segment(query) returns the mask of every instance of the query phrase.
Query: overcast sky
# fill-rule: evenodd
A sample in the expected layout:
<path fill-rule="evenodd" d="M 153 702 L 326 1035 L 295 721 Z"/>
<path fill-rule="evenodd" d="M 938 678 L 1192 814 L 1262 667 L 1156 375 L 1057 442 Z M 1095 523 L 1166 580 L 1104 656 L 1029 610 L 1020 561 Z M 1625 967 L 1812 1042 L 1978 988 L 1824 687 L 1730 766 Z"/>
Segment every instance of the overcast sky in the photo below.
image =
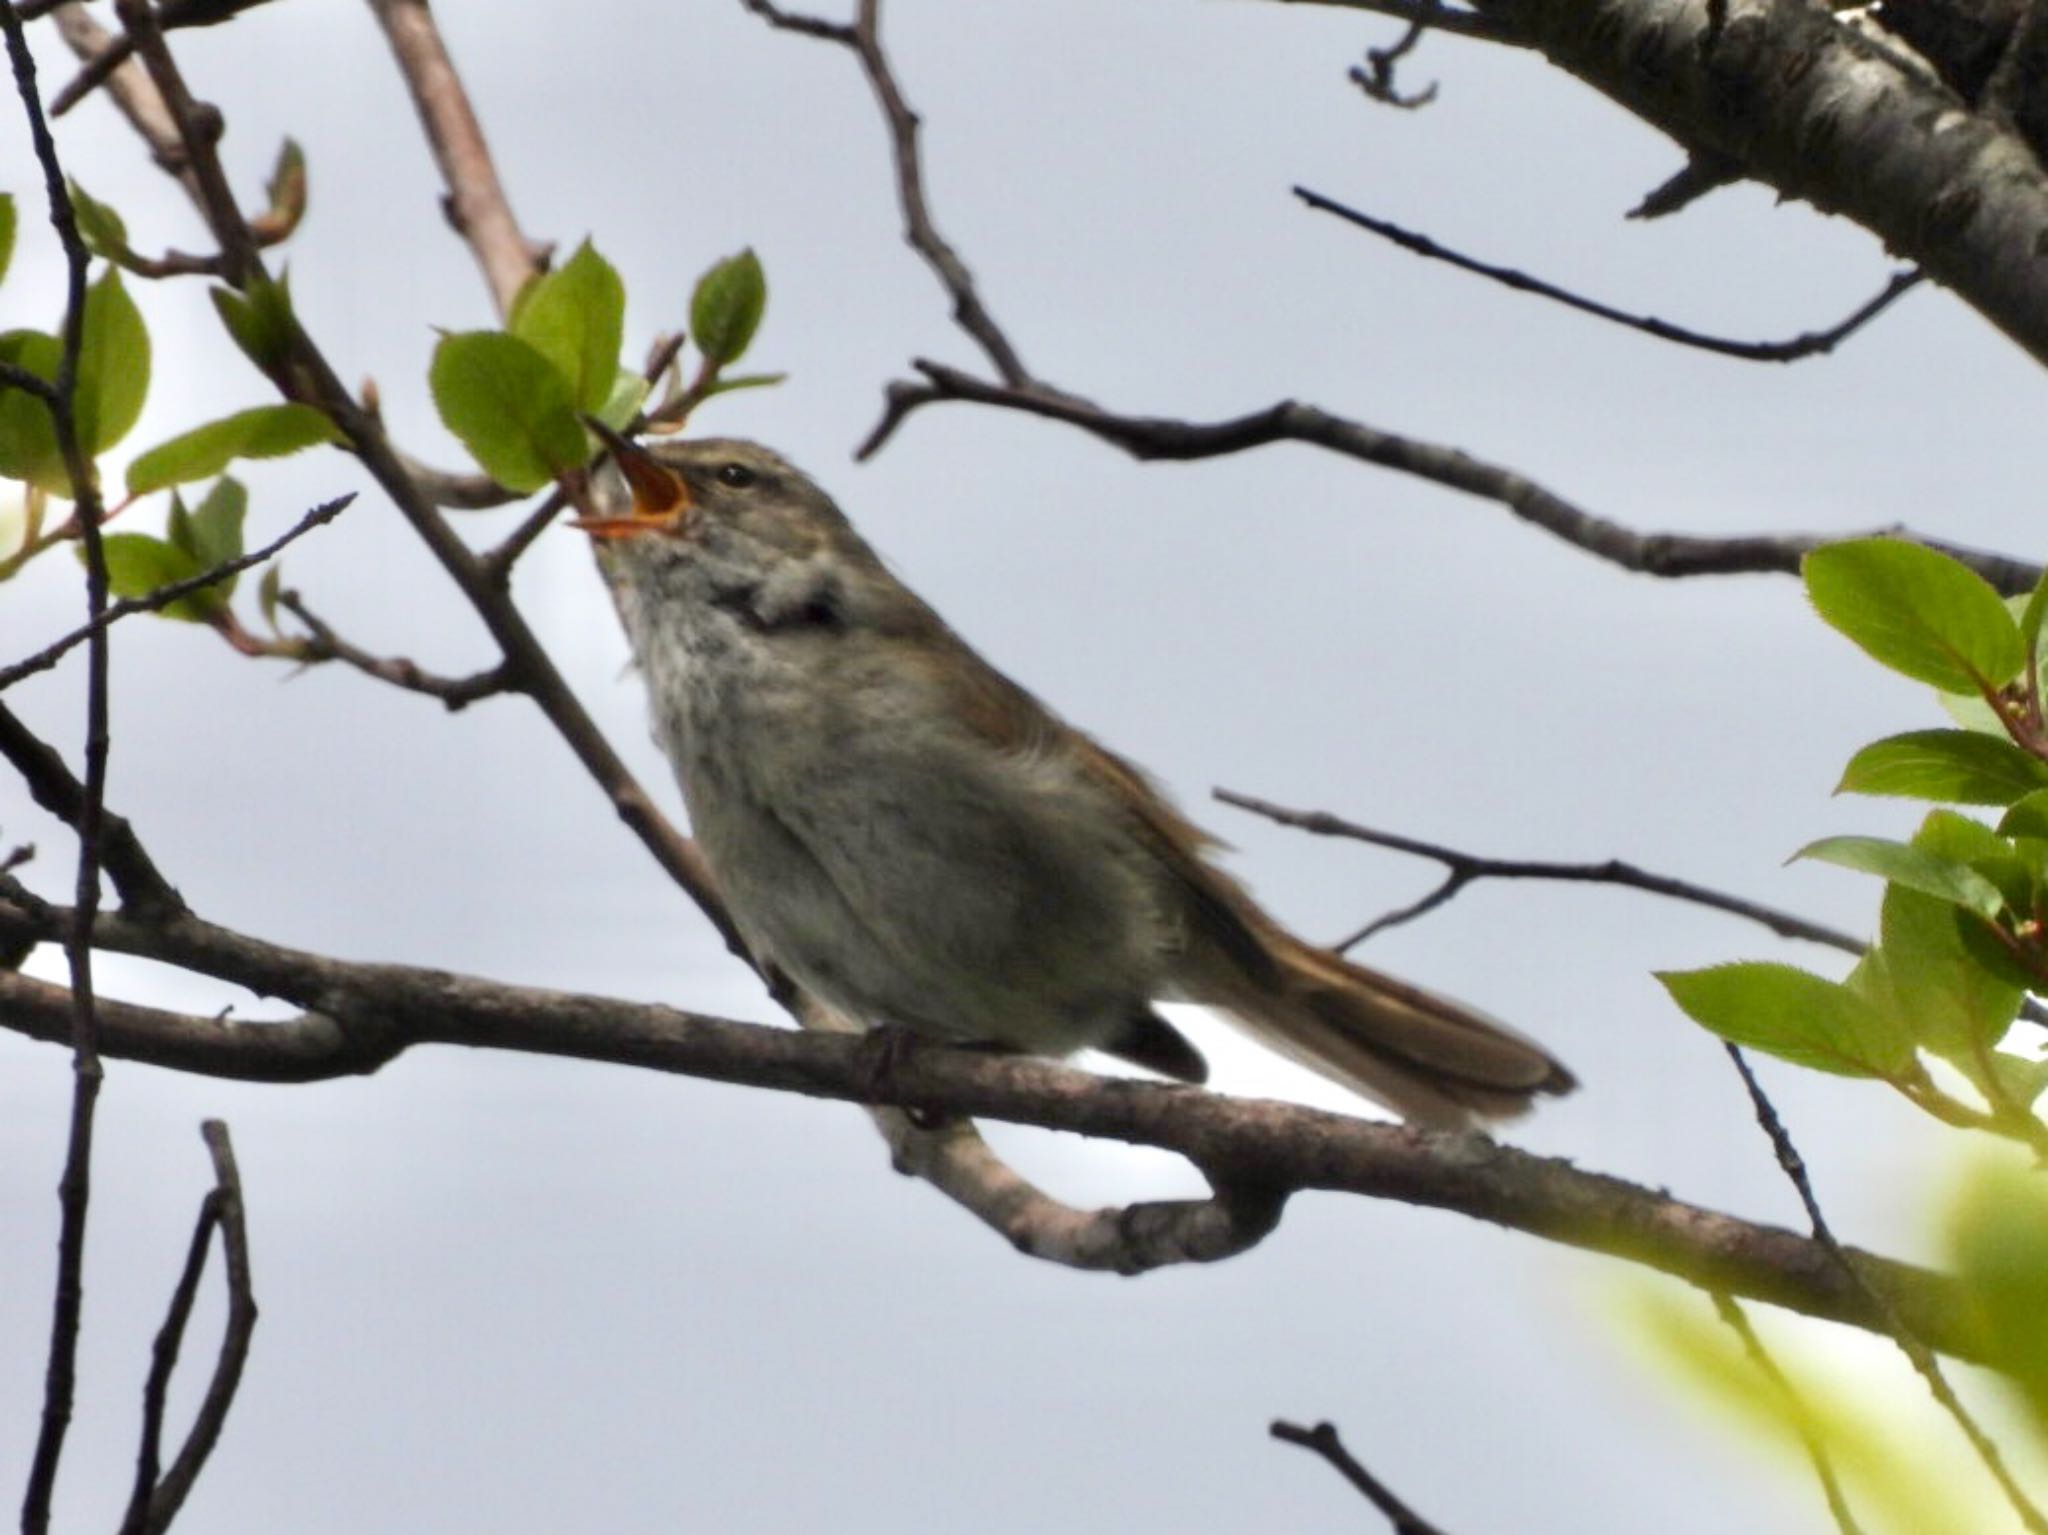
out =
<path fill-rule="evenodd" d="M 447 1050 L 410 1054 L 367 1081 L 246 1087 L 113 1063 L 102 1104 L 80 1400 L 58 1507 L 65 1528 L 109 1528 L 125 1496 L 147 1348 L 208 1174 L 196 1122 L 227 1117 L 242 1157 L 262 1322 L 237 1411 L 180 1528 L 208 1532 L 795 1530 L 1362 1529 L 1372 1518 L 1324 1467 L 1263 1437 L 1270 1417 L 1334 1418 L 1364 1460 L 1450 1531 L 1811 1531 L 1824 1516 L 1811 1481 L 1729 1437 L 1644 1364 L 1620 1324 L 1634 1290 L 1616 1267 L 1456 1218 L 1352 1199 L 1302 1197 L 1263 1247 L 1223 1265 L 1120 1280 L 1033 1264 L 887 1161 L 857 1109 L 606 1067 Z M 848 456 L 911 355 L 979 362 L 900 234 L 878 114 L 847 53 L 764 29 L 732 0 L 524 7 L 449 0 L 438 8 L 527 229 L 568 246 L 588 233 L 628 281 L 630 351 L 681 320 L 697 272 L 751 243 L 772 285 L 756 363 L 791 380 L 708 407 L 703 428 L 770 441 L 822 479 L 898 570 L 1001 666 L 1170 784 L 1274 911 L 1323 942 L 1430 887 L 1431 866 L 1275 828 L 1208 802 L 1217 784 L 1502 856 L 1630 860 L 1867 931 L 1875 884 L 1782 859 L 1818 834 L 1905 829 L 1906 808 L 1827 798 L 1842 760 L 1873 736 L 1938 723 L 1927 696 L 1859 659 L 1780 577 L 1663 584 L 1598 563 L 1481 502 L 1302 448 L 1144 468 L 1062 426 L 955 405 L 924 413 L 871 465 Z M 1031 366 L 1058 384 L 1137 412 L 1217 417 L 1292 397 L 1515 466 L 1589 508 L 1646 530 L 1851 530 L 1903 522 L 1962 541 L 2039 554 L 2039 370 L 1947 295 L 1921 290 L 1835 358 L 1778 369 L 1683 352 L 1422 263 L 1294 202 L 1298 182 L 1475 251 L 1694 326 L 1765 338 L 1832 323 L 1891 270 L 1870 236 L 1742 187 L 1648 227 L 1619 216 L 1680 163 L 1673 147 L 1535 58 L 1433 39 L 1404 68 L 1441 97 L 1415 114 L 1364 102 L 1343 74 L 1392 25 L 1338 11 L 1248 3 L 891 3 L 887 38 L 926 133 L 936 211 Z M 283 942 L 774 1021 L 778 1014 L 616 820 L 533 710 L 501 699 L 457 716 L 335 668 L 291 679 L 189 626 L 135 620 L 117 632 L 111 797 L 205 916 Z M 1798 1215 L 1720 1050 L 1667 1004 L 1649 971 L 1759 954 L 1843 968 L 1713 915 L 1600 889 L 1485 885 L 1362 954 L 1515 1021 L 1573 1064 L 1585 1090 L 1511 1131 L 1517 1143 L 1770 1221 Z M 313 209 L 288 252 L 300 314 L 347 377 L 374 376 L 399 441 L 452 465 L 423 383 L 434 332 L 492 320 L 367 8 L 301 0 L 176 40 L 197 90 L 226 112 L 228 167 L 252 198 L 284 133 L 307 146 Z M 0 1488 L 21 1485 L 39 1397 L 69 1073 L 62 1051 L 0 1038 Z M 1838 1227 L 1858 1242 L 1925 1257 L 1949 1143 L 1874 1088 L 1765 1066 Z M 286 557 L 287 579 L 357 644 L 458 672 L 491 660 L 484 637 L 390 508 L 373 495 Z M 542 538 L 517 592 L 584 700 L 679 815 L 617 627 L 578 537 Z M 267 396 L 189 280 L 144 291 L 157 383 L 129 449 Z M 192 215 L 98 103 L 61 124 L 68 166 L 146 249 L 204 246 Z M 1198 1186 L 1171 1158 L 1002 1129 L 996 1142 L 1064 1198 L 1117 1203 Z M 55 324 L 60 288 L 15 113 L 0 112 L 0 173 L 25 210 L 0 326 Z M 59 555 L 0 592 L 1 661 L 78 620 L 77 566 Z M 339 454 L 252 469 L 252 542 L 365 478 Z M 1355 1104 L 1196 1018 L 1222 1090 Z M 109 995 L 263 1017 L 230 989 L 107 957 Z M 80 663 L 9 697 L 76 758 Z M 42 887 L 67 887 L 70 843 L 0 783 L 0 840 L 35 839 Z M 1916 1400 L 1909 1376 L 1879 1360 L 1880 1394 Z M 513 513 L 464 524 L 489 542 Z"/>

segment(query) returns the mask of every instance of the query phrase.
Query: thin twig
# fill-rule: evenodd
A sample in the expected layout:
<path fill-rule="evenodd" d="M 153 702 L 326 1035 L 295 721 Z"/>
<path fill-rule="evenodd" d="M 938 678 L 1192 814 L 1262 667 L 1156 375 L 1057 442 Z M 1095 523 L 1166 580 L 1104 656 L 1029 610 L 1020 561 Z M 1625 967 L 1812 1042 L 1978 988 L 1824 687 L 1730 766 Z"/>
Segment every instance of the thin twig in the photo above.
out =
<path fill-rule="evenodd" d="M 1496 502 L 1527 523 L 1623 569 L 1665 578 L 1754 573 L 1796 573 L 1806 553 L 1841 538 L 1883 534 L 1911 539 L 1965 563 L 2005 594 L 2026 593 L 2039 581 L 2041 568 L 2026 561 L 1933 539 L 1896 526 L 1856 533 L 1759 535 L 1722 538 L 1636 531 L 1577 505 L 1515 470 L 1476 458 L 1458 449 L 1388 432 L 1290 399 L 1243 416 L 1208 423 L 1115 413 L 1071 395 L 1032 387 L 1010 388 L 925 358 L 913 362 L 926 382 L 892 384 L 883 417 L 856 452 L 863 459 L 875 453 L 914 411 L 932 403 L 959 401 L 1010 409 L 1074 425 L 1142 460 L 1187 461 L 1226 456 L 1274 443 L 1299 442 Z"/>
<path fill-rule="evenodd" d="M 51 116 L 61 116 L 108 79 L 135 54 L 135 38 L 125 35 L 113 39 L 106 48 L 87 60 L 77 75 L 51 99 Z M 266 0 L 158 0 L 156 8 L 159 24 L 164 31 L 220 24 Z M 52 0 L 42 8 L 51 9 L 62 0 Z"/>
<path fill-rule="evenodd" d="M 124 912 L 152 921 L 173 916 L 185 910 L 183 901 L 123 818 L 103 810 L 100 819 L 100 861 L 122 900 Z M 36 805 L 75 830 L 83 823 L 85 788 L 70 772 L 60 755 L 32 732 L 0 702 L 0 754 L 21 777 Z"/>
<path fill-rule="evenodd" d="M 1647 193 L 1625 216 L 1636 221 L 1672 216 L 1712 192 L 1743 179 L 1744 171 L 1740 160 L 1713 151 L 1695 150 L 1678 171 Z"/>
<path fill-rule="evenodd" d="M 1473 10 L 1445 8 L 1436 0 L 1274 0 L 1282 4 L 1306 4 L 1369 12 L 1467 38 L 1512 47 L 1529 46 L 1509 22 Z"/>
<path fill-rule="evenodd" d="M 109 606 L 102 614 L 27 658 L 0 669 L 0 692 L 25 678 L 52 668 L 63 655 L 119 620 L 136 613 L 155 611 L 266 561 L 305 534 L 333 520 L 356 499 L 354 491 L 315 506 L 281 536 L 258 549 L 135 598 L 124 599 Z"/>
<path fill-rule="evenodd" d="M 1211 793 L 1220 802 L 1312 834 L 1345 838 L 1436 861 L 1451 871 L 1445 885 L 1417 906 L 1381 917 L 1334 946 L 1345 951 L 1379 932 L 1442 904 L 1465 885 L 1483 878 L 1529 879 L 1615 885 L 1707 907 L 1761 924 L 1782 937 L 1805 940 L 1860 955 L 1868 945 L 1847 934 L 1796 915 L 1686 881 L 1646 871 L 1619 859 L 1590 862 L 1497 859 L 1363 826 L 1327 812 L 1294 809 L 1220 787 Z"/>
<path fill-rule="evenodd" d="M 1828 353 L 1891 306 L 1902 295 L 1921 282 L 1925 274 L 1919 269 L 1897 271 L 1877 294 L 1836 325 L 1780 341 L 1748 342 L 1712 336 L 1655 317 L 1630 314 L 1514 269 L 1483 262 L 1443 246 L 1433 239 L 1350 207 L 1304 187 L 1296 186 L 1293 193 L 1311 208 L 1331 213 L 1424 258 L 1440 260 L 1513 289 L 1550 299 L 1567 307 L 1676 344 L 1748 361 L 1789 362 Z"/>
<path fill-rule="evenodd" d="M 1363 826 L 1324 811 L 1293 809 L 1221 788 L 1211 791 L 1216 800 L 1311 834 L 1342 837 L 1439 862 L 1449 871 L 1441 884 L 1420 899 L 1376 918 L 1332 947 L 1344 953 L 1379 933 L 1439 909 L 1469 885 L 1485 877 L 1615 885 L 1713 909 L 1760 924 L 1781 937 L 1817 943 L 1860 957 L 1869 945 L 1849 934 L 1785 911 L 1681 879 L 1655 873 L 1618 859 L 1588 862 L 1498 859 Z M 2048 1023 L 2048 1006 L 2028 997 L 2019 1015 L 2037 1023 Z M 1981 1127 L 1994 1128 L 1990 1116 L 1979 1116 Z"/>
<path fill-rule="evenodd" d="M 838 44 L 854 51 L 885 118 L 891 140 L 899 203 L 907 240 L 928 265 L 952 301 L 955 320 L 980 346 L 1000 378 L 1011 387 L 1034 381 L 1016 349 L 982 301 L 970 270 L 935 225 L 926 196 L 919 144 L 920 118 L 906 101 L 884 51 L 880 35 L 879 0 L 860 0 L 856 21 L 849 27 L 790 14 L 765 0 L 741 0 L 746 9 L 780 28 Z"/>
<path fill-rule="evenodd" d="M 1738 1337 L 1748 1357 L 1783 1402 L 1789 1419 L 1820 1481 L 1828 1507 L 1840 1535 L 1864 1535 L 1850 1508 L 1833 1465 L 1832 1458 L 1804 1402 L 1764 1346 L 1739 1302 L 1724 1292 L 1714 1291 L 1710 1295 L 1718 1316 Z"/>
<path fill-rule="evenodd" d="M 220 1214 L 220 1198 L 217 1190 L 209 1190 L 202 1200 L 183 1266 L 164 1319 L 153 1345 L 151 1366 L 144 1387 L 142 1426 L 135 1479 L 120 1535 L 141 1535 L 161 1470 L 162 1435 L 169 1385 L 174 1372 Z"/>
<path fill-rule="evenodd" d="M 108 644 L 100 623 L 109 596 L 96 472 L 78 438 L 73 410 L 83 342 L 88 254 L 79 232 L 65 178 L 41 103 L 34 62 L 19 18 L 9 6 L 0 6 L 0 24 L 48 202 L 48 219 L 65 255 L 67 281 L 59 363 L 46 406 L 77 510 L 86 565 L 87 621 L 96 627 L 89 640 L 84 771 L 75 823 L 79 844 L 74 901 L 78 922 L 63 940 L 71 984 L 73 1093 L 64 1165 L 59 1184 L 60 1228 L 42 1411 L 22 1507 L 22 1535 L 45 1535 L 75 1394 L 77 1349 L 82 1315 L 84 1242 L 89 1208 L 94 1117 L 102 1077 L 94 996 L 91 930 L 99 907 L 102 825 L 109 745 Z"/>
<path fill-rule="evenodd" d="M 1400 92 L 1395 81 L 1395 71 L 1400 61 L 1414 50 L 1429 29 L 1426 21 L 1418 18 L 1409 22 L 1401 38 L 1387 48 L 1368 48 L 1365 66 L 1352 66 L 1348 78 L 1371 100 L 1403 110 L 1418 110 L 1436 100 L 1439 88 L 1434 80 L 1420 92 L 1405 95 Z"/>
<path fill-rule="evenodd" d="M 248 1250 L 245 1207 L 237 1163 L 226 1123 L 209 1119 L 200 1128 L 214 1166 L 219 1224 L 227 1293 L 227 1317 L 214 1370 L 183 1445 L 152 1491 L 141 1535 L 162 1535 L 179 1511 L 213 1451 L 234 1402 L 258 1317 Z"/>
<path fill-rule="evenodd" d="M 1864 1290 L 1883 1323 L 1883 1328 L 1921 1376 L 1931 1395 L 1956 1423 L 2031 1535 L 2048 1535 L 2048 1522 L 2006 1467 L 2002 1453 L 1956 1396 L 1933 1350 L 1901 1316 L 1885 1295 L 1868 1285 L 1860 1265 L 1838 1241 L 1820 1207 L 1806 1166 L 1768 1095 L 1764 1092 L 1742 1049 L 1730 1041 L 1723 1044 L 1748 1093 L 1758 1123 L 1769 1140 L 1780 1167 L 1796 1191 L 1816 1241 L 1852 1284 Z"/>
<path fill-rule="evenodd" d="M 305 662 L 336 661 L 395 687 L 439 699 L 452 714 L 482 699 L 518 690 L 506 663 L 456 678 L 428 672 L 407 658 L 378 656 L 348 642 L 306 606 L 297 591 L 281 591 L 277 601 L 310 631 L 302 649 L 294 649 L 294 658 Z"/>
<path fill-rule="evenodd" d="M 1346 1450 L 1334 1425 L 1323 1421 L 1308 1429 L 1279 1419 L 1268 1427 L 1273 1438 L 1311 1450 L 1337 1471 L 1388 1519 L 1396 1535 L 1445 1535 L 1441 1529 L 1414 1511 Z"/>

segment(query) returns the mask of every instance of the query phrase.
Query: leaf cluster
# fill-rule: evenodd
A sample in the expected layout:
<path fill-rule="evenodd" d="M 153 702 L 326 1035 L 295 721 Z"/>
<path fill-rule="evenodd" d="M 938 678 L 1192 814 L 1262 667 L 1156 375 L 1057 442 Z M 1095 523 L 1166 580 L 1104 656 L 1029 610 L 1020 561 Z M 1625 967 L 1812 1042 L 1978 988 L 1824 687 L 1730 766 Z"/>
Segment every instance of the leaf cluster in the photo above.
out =
<path fill-rule="evenodd" d="M 1819 615 L 1881 664 L 1937 690 L 1958 723 L 1953 728 L 1917 730 L 1874 742 L 1853 754 L 1837 790 L 2002 810 L 1995 826 L 1948 808 L 1934 808 L 1909 842 L 1857 835 L 1821 838 L 1796 854 L 1876 875 L 1886 882 L 1877 938 L 1845 981 L 1836 982 L 1787 965 L 1749 961 L 1660 977 L 1683 1011 L 1721 1036 L 1818 1070 L 1885 1080 L 1943 1119 L 1998 1131 L 2048 1150 L 2048 1135 L 2033 1109 L 2048 1084 L 2048 1065 L 2002 1049 L 2029 993 L 2048 991 L 2048 733 L 2043 730 L 2040 652 L 2048 583 L 2023 602 L 2008 603 L 1975 573 L 1944 554 L 1904 540 L 1874 537 L 1823 547 L 1804 561 L 1805 587 Z M 1964 1077 L 1987 1107 L 1981 1111 L 1938 1088 L 1922 1058 L 1942 1060 Z"/>

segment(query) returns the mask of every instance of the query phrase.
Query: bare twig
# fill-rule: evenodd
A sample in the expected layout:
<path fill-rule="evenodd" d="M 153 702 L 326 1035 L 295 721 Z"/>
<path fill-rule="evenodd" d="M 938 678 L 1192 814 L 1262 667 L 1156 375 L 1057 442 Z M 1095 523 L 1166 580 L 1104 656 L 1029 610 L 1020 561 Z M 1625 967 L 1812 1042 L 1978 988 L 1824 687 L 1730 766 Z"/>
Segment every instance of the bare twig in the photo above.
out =
<path fill-rule="evenodd" d="M 1632 315 L 1517 270 L 1480 261 L 1443 246 L 1433 239 L 1345 205 L 1299 185 L 1293 193 L 1311 208 L 1328 212 L 1422 257 L 1439 260 L 1513 289 L 1551 299 L 1573 309 L 1676 344 L 1744 360 L 1783 363 L 1826 354 L 1890 307 L 1893 302 L 1924 279 L 1918 268 L 1896 272 L 1876 295 L 1834 326 L 1778 341 L 1752 342 L 1715 337 L 1650 316 Z"/>
<path fill-rule="evenodd" d="M 1950 1414 L 2031 1535 L 2048 1535 L 2048 1522 L 2006 1467 L 2002 1453 L 1957 1397 L 1928 1341 L 1883 1296 L 1867 1288 L 1861 1260 L 1840 1244 L 1820 1208 L 1805 1164 L 1775 1108 L 1761 1086 L 1742 1049 L 1729 1041 L 1723 1044 L 1746 1089 L 1759 1124 L 1770 1142 L 1781 1170 L 1793 1186 L 1806 1213 L 1814 1239 L 1851 1284 L 1866 1289 L 1884 1331 L 1904 1353 L 1939 1405 Z"/>
<path fill-rule="evenodd" d="M 89 1207 L 94 1119 L 101 1079 L 90 931 L 99 906 L 105 784 L 109 751 L 108 644 L 101 620 L 108 601 L 108 575 L 100 527 L 102 511 L 95 470 L 77 434 L 73 409 L 83 341 L 88 254 L 77 227 L 68 188 L 42 106 L 34 64 L 20 20 L 10 6 L 0 6 L 0 24 L 48 204 L 48 220 L 64 251 L 67 281 L 59 363 L 46 406 L 77 510 L 86 565 L 86 615 L 90 626 L 83 779 L 77 798 L 78 857 L 73 899 L 78 923 L 63 939 L 70 978 L 73 1093 L 64 1164 L 59 1184 L 60 1228 L 42 1409 L 22 1507 L 22 1535 L 46 1535 L 55 1483 L 74 1404 L 77 1348 L 82 1315 L 84 1241 Z"/>
<path fill-rule="evenodd" d="M 1370 99 L 1402 110 L 1416 110 L 1428 105 L 1437 97 L 1439 87 L 1435 81 L 1419 92 L 1403 95 L 1395 82 L 1395 71 L 1400 61 L 1414 50 L 1428 29 L 1428 22 L 1418 18 L 1409 23 L 1400 39 L 1386 48 L 1368 48 L 1365 65 L 1352 67 L 1347 77 Z"/>
<path fill-rule="evenodd" d="M 1273 1438 L 1311 1450 L 1337 1471 L 1387 1518 L 1396 1535 L 1445 1535 L 1442 1530 L 1409 1507 L 1346 1450 L 1334 1425 L 1322 1421 L 1310 1429 L 1278 1419 L 1268 1429 Z"/>
<path fill-rule="evenodd" d="M 856 21 L 849 27 L 789 14 L 766 0 L 741 0 L 748 10 L 777 27 L 845 46 L 855 53 L 885 118 L 891 140 L 899 203 L 908 242 L 926 262 L 952 301 L 955 320 L 980 346 L 999 377 L 1010 386 L 1034 381 L 1016 349 L 982 301 L 970 270 L 935 225 L 926 195 L 918 139 L 920 119 L 904 97 L 884 51 L 880 35 L 879 0 L 860 0 Z"/>
<path fill-rule="evenodd" d="M 1307 4 L 1370 12 L 1466 38 L 1508 46 L 1528 46 L 1508 21 L 1468 9 L 1451 9 L 1434 0 L 1275 0 L 1283 4 Z"/>
<path fill-rule="evenodd" d="M 1625 216 L 1631 219 L 1644 220 L 1673 215 L 1712 192 L 1743 179 L 1743 170 L 1739 160 L 1711 151 L 1693 153 L 1678 171 L 1647 193 Z"/>
<path fill-rule="evenodd" d="M 892 385 L 883 419 L 857 451 L 860 457 L 872 456 L 914 410 L 939 401 L 962 401 L 1011 409 L 1072 424 L 1140 459 L 1184 461 L 1224 456 L 1275 443 L 1300 442 L 1502 504 L 1518 518 L 1599 558 L 1629 570 L 1667 578 L 1746 573 L 1796 573 L 1806 552 L 1852 534 L 1715 537 L 1639 532 L 1586 510 L 1515 470 L 1478 459 L 1455 448 L 1394 434 L 1291 400 L 1239 417 L 1208 423 L 1115 413 L 1067 394 L 994 384 L 925 358 L 913 362 L 926 383 Z M 1959 559 L 2008 595 L 2030 591 L 2041 575 L 2040 568 L 2028 562 L 1931 539 L 1902 528 L 1871 530 L 1906 537 Z"/>
<path fill-rule="evenodd" d="M 144 1389 L 141 1441 L 138 1449 L 136 1475 L 121 1529 L 122 1535 L 142 1535 L 161 1470 L 162 1434 L 169 1387 L 219 1219 L 220 1200 L 217 1190 L 209 1190 L 202 1200 L 181 1273 L 173 1291 L 167 1314 L 153 1344 L 151 1364 Z"/>
<path fill-rule="evenodd" d="M 284 534 L 259 549 L 217 565 L 194 576 L 161 587 L 141 597 L 124 599 L 109 606 L 100 616 L 20 661 L 0 669 L 0 692 L 25 678 L 53 667 L 61 657 L 113 623 L 132 614 L 157 610 L 264 562 L 303 535 L 329 522 L 356 499 L 353 491 L 312 508 Z"/>
<path fill-rule="evenodd" d="M 1442 887 L 1415 906 L 1381 917 L 1335 946 L 1342 952 L 1379 932 L 1440 906 L 1466 885 L 1485 878 L 1527 879 L 1616 885 L 1711 908 L 1759 923 L 1780 936 L 1813 942 L 1860 955 L 1868 945 L 1849 935 L 1804 918 L 1686 881 L 1643 870 L 1619 859 L 1580 863 L 1491 858 L 1396 834 L 1371 829 L 1326 812 L 1293 809 L 1221 788 L 1211 791 L 1219 802 L 1257 814 L 1277 823 L 1319 835 L 1342 837 L 1436 861 L 1450 871 Z"/>
<path fill-rule="evenodd" d="M 439 699 L 451 713 L 486 698 L 517 690 L 514 677 L 505 663 L 456 678 L 428 672 L 406 657 L 381 657 L 349 643 L 305 605 L 297 591 L 280 592 L 277 602 L 306 626 L 309 635 L 294 648 L 293 657 L 308 663 L 334 660 L 395 687 Z"/>
<path fill-rule="evenodd" d="M 52 98 L 51 115 L 60 117 L 111 77 L 118 68 L 135 54 L 135 39 L 125 35 L 112 39 L 107 46 L 88 59 L 77 75 Z M 218 24 L 266 0 L 159 0 L 156 7 L 159 23 L 164 31 Z M 54 0 L 42 9 L 52 9 L 62 0 Z"/>
<path fill-rule="evenodd" d="M 1710 1297 L 1722 1322 L 1735 1332 L 1749 1358 L 1785 1405 L 1787 1415 L 1820 1481 L 1828 1507 L 1840 1535 L 1864 1535 L 1847 1501 L 1827 1448 L 1805 1404 L 1761 1342 L 1741 1305 L 1725 1293 L 1715 1292 Z"/>
<path fill-rule="evenodd" d="M 200 1126 L 214 1166 L 216 1185 L 210 1197 L 217 1210 L 227 1294 L 227 1317 L 212 1376 L 182 1447 L 153 1489 L 139 1535 L 162 1535 L 179 1511 L 213 1451 L 234 1401 L 258 1317 L 248 1250 L 244 1200 L 235 1156 L 226 1123 L 211 1119 Z"/>
<path fill-rule="evenodd" d="M 448 191 L 445 208 L 453 227 L 469 246 L 485 278 L 500 317 L 508 314 L 519 289 L 541 269 L 547 250 L 526 238 L 514 217 L 478 121 L 449 56 L 426 0 L 370 0 L 370 8 L 383 28 L 405 80 Z"/>
<path fill-rule="evenodd" d="M 85 787 L 73 776 L 59 755 L 46 743 L 29 731 L 11 711 L 0 703 L 0 756 L 19 773 L 37 805 L 75 831 L 84 822 Z M 123 818 L 103 810 L 99 822 L 100 860 L 129 913 L 147 918 L 183 911 L 184 903 Z"/>
<path fill-rule="evenodd" d="M 203 192 L 188 164 L 179 133 L 165 102 L 140 64 L 131 58 L 112 71 L 107 83 L 109 95 L 150 149 L 156 164 L 179 183 L 195 203 L 203 205 Z M 105 51 L 117 37 L 102 27 L 78 0 L 57 0 L 53 21 L 66 44 L 80 60 L 89 60 Z"/>

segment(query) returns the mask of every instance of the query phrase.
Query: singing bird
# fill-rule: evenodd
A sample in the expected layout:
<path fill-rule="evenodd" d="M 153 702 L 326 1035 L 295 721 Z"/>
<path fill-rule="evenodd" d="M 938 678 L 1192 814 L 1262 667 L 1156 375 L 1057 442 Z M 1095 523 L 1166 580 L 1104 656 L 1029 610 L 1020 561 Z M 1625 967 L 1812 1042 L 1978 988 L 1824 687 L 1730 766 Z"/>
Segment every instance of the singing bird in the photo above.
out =
<path fill-rule="evenodd" d="M 1134 766 L 1070 725 L 982 657 L 888 569 L 824 491 L 775 452 L 745 441 L 704 439 L 639 446 L 611 435 L 612 463 L 594 477 L 596 513 L 575 523 L 593 539 L 649 694 L 654 735 L 674 768 L 701 848 L 750 952 L 852 1019 L 936 1040 L 1056 1056 L 1092 1048 L 1188 1083 L 1206 1079 L 1204 1058 L 1153 1006 L 1162 999 L 1208 1004 L 1275 1049 L 1425 1127 L 1459 1128 L 1524 1112 L 1536 1096 L 1569 1092 L 1574 1076 L 1540 1045 L 1479 1012 L 1317 948 L 1288 932 L 1209 859 L 1213 844 Z"/>

